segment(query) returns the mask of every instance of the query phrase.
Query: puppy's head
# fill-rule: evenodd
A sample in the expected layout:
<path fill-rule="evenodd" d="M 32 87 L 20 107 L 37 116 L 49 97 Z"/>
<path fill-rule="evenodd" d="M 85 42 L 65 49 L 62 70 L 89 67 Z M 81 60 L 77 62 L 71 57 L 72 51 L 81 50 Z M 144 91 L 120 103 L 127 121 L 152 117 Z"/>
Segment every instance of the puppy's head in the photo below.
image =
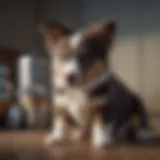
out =
<path fill-rule="evenodd" d="M 46 44 L 50 44 L 49 48 L 47 48 L 50 55 L 54 57 L 54 68 L 55 74 L 61 74 L 65 80 L 68 85 L 76 85 L 82 83 L 87 83 L 96 78 L 100 76 L 106 69 L 107 65 L 106 58 L 108 54 L 114 37 L 116 24 L 112 21 L 106 21 L 94 24 L 87 28 L 83 30 L 72 33 L 71 30 L 63 26 L 57 27 L 57 25 L 53 25 L 49 28 L 47 24 L 43 24 L 43 34 L 46 40 Z"/>

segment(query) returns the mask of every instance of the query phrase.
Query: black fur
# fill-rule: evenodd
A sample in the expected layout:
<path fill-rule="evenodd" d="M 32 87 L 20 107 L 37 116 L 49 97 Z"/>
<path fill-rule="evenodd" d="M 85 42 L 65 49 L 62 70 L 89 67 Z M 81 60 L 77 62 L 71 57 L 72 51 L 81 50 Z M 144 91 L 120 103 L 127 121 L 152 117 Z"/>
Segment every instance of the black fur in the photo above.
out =
<path fill-rule="evenodd" d="M 129 119 L 134 115 L 138 115 L 140 119 L 140 128 L 147 129 L 149 129 L 149 127 L 147 115 L 146 111 L 139 97 L 134 93 L 129 90 L 119 79 L 114 73 L 110 78 L 110 79 L 106 81 L 91 91 L 91 97 L 106 97 L 107 99 L 107 103 L 102 106 L 102 110 L 101 110 L 104 123 L 111 123 L 114 125 L 113 134 L 116 138 L 118 136 L 119 132 L 122 128 L 127 132 L 126 135 L 130 140 L 135 140 L 136 136 L 136 130 L 129 125 Z"/>

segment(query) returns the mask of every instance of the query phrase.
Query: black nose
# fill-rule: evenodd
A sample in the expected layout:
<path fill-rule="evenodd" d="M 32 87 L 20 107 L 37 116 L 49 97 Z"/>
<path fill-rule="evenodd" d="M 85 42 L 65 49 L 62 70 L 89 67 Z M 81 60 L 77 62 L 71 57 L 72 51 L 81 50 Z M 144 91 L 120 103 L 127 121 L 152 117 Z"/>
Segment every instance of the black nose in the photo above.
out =
<path fill-rule="evenodd" d="M 71 85 L 73 85 L 77 83 L 77 75 L 75 74 L 70 74 L 68 77 L 68 83 Z"/>

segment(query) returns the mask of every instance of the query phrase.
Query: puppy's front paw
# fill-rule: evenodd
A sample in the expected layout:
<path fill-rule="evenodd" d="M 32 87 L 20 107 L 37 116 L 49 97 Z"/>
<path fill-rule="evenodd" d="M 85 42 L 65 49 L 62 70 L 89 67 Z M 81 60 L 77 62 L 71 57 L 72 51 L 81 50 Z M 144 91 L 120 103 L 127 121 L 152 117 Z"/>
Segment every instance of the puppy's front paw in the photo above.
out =
<path fill-rule="evenodd" d="M 44 138 L 44 144 L 47 146 L 51 145 L 53 143 L 54 139 L 53 135 L 49 134 L 48 136 Z"/>
<path fill-rule="evenodd" d="M 107 139 L 107 138 L 103 136 L 104 137 L 96 137 L 98 138 L 94 137 L 94 139 L 92 141 L 93 147 L 96 148 L 101 148 L 110 147 L 114 145 L 115 143 L 116 142 L 112 139 Z"/>
<path fill-rule="evenodd" d="M 64 141 L 64 137 L 57 136 L 53 134 L 49 134 L 44 140 L 44 144 L 47 146 L 49 146 L 53 144 L 62 143 L 60 142 Z"/>
<path fill-rule="evenodd" d="M 93 128 L 92 135 L 92 143 L 94 147 L 99 148 L 109 147 L 115 144 L 115 140 L 112 135 L 112 125 L 108 124 L 110 125 L 104 126 L 96 126 Z"/>
<path fill-rule="evenodd" d="M 105 146 L 104 131 L 97 127 L 95 127 L 92 131 L 92 144 L 94 148 L 103 148 Z"/>
<path fill-rule="evenodd" d="M 71 139 L 75 141 L 80 141 L 82 139 L 83 135 L 82 131 L 77 129 L 76 130 L 72 130 L 71 135 Z"/>
<path fill-rule="evenodd" d="M 49 134 L 44 140 L 44 144 L 47 146 L 50 146 L 51 145 L 59 142 L 63 140 L 59 137 L 57 137 L 53 134 Z"/>
<path fill-rule="evenodd" d="M 92 141 L 92 145 L 93 147 L 98 149 L 103 148 L 105 147 L 105 143 L 104 143 L 101 141 L 97 141 L 99 140 L 95 141 Z"/>

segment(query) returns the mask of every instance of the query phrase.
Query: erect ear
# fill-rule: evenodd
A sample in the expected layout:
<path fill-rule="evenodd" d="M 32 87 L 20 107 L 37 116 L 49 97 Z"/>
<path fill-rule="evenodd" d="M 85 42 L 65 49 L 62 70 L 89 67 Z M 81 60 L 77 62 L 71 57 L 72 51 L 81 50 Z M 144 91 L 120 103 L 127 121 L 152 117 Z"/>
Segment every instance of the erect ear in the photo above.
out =
<path fill-rule="evenodd" d="M 47 40 L 48 42 L 48 40 L 54 43 L 58 42 L 61 38 L 72 33 L 71 29 L 67 26 L 62 24 L 61 22 L 55 21 L 46 21 L 42 22 L 39 26 L 39 29 L 40 33 L 44 36 L 45 40 Z"/>
<path fill-rule="evenodd" d="M 90 35 L 94 37 L 98 40 L 105 45 L 110 44 L 112 41 L 114 37 L 116 30 L 116 22 L 112 20 L 108 21 L 105 21 L 97 23 L 91 26 L 88 31 Z"/>

